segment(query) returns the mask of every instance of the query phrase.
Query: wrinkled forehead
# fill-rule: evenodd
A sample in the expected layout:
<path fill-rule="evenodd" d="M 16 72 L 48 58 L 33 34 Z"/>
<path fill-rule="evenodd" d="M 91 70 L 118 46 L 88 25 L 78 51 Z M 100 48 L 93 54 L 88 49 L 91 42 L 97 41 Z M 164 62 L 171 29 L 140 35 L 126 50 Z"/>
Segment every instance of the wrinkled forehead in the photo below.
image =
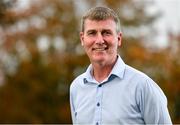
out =
<path fill-rule="evenodd" d="M 97 30 L 98 28 L 98 30 L 103 29 L 108 29 L 114 31 L 112 30 L 116 31 L 116 24 L 114 20 L 110 18 L 109 19 L 101 20 L 96 20 L 86 19 L 84 23 L 84 31 L 95 29 Z"/>

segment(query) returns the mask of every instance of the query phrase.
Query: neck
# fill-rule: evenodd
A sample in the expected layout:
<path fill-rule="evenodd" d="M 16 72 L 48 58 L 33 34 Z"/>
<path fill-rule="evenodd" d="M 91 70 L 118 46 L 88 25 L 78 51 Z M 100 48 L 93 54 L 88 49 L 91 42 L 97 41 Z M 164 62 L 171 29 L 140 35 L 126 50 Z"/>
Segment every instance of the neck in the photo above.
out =
<path fill-rule="evenodd" d="M 117 58 L 112 62 L 114 63 L 109 64 L 105 64 L 103 65 L 102 63 L 98 63 L 92 64 L 93 66 L 93 70 L 92 74 L 96 80 L 97 81 L 100 83 L 101 82 L 106 78 L 107 78 L 112 70 L 113 67 L 116 62 Z"/>

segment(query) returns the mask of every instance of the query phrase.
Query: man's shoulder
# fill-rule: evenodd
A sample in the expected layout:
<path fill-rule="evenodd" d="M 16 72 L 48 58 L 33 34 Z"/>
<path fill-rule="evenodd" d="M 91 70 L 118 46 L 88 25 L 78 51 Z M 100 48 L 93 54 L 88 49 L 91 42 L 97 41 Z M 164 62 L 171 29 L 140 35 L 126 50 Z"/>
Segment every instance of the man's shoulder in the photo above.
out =
<path fill-rule="evenodd" d="M 72 82 L 73 83 L 81 81 L 83 81 L 83 80 L 85 77 L 85 73 L 83 73 L 81 74 L 75 78 Z"/>
<path fill-rule="evenodd" d="M 137 83 L 137 86 L 141 89 L 143 90 L 141 91 L 145 91 L 147 92 L 148 90 L 149 95 L 151 90 L 151 93 L 159 93 L 159 91 L 162 95 L 163 96 L 164 96 L 162 91 L 158 84 L 150 77 L 144 73 L 132 67 L 127 65 L 126 68 L 127 72 L 126 70 L 127 74 L 126 75 L 127 78 L 129 73 L 129 79 L 131 79 L 130 81 L 134 82 L 132 83 Z"/>
<path fill-rule="evenodd" d="M 141 80 L 152 79 L 150 77 L 143 72 L 128 65 L 126 65 L 125 71 L 125 75 L 131 77 L 133 77 L 137 79 L 143 79 Z"/>
<path fill-rule="evenodd" d="M 75 78 L 72 82 L 70 86 L 71 89 L 75 87 L 80 86 L 82 84 L 85 77 L 85 73 L 83 73 L 81 74 Z"/>

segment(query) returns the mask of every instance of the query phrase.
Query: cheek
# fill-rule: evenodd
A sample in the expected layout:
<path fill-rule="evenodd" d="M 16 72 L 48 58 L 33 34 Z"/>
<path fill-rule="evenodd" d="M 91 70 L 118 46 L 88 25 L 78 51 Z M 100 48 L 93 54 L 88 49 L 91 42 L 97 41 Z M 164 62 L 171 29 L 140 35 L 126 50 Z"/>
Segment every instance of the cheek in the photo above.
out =
<path fill-rule="evenodd" d="M 92 48 L 90 47 L 94 45 L 93 44 L 92 40 L 86 39 L 84 41 L 84 47 L 85 49 Z"/>
<path fill-rule="evenodd" d="M 114 48 L 118 48 L 118 40 L 114 39 L 113 40 L 111 39 L 109 43 L 110 46 L 114 49 Z"/>
<path fill-rule="evenodd" d="M 86 42 L 85 44 L 84 42 L 83 48 L 84 46 L 84 50 L 88 53 L 91 49 L 91 45 L 92 47 L 91 43 Z"/>

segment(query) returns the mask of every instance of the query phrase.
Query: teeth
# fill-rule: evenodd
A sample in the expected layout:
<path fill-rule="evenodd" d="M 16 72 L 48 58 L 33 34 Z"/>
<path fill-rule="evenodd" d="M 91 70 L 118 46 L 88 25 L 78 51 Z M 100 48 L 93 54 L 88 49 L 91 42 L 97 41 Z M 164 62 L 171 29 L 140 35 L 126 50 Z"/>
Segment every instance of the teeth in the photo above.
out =
<path fill-rule="evenodd" d="M 99 51 L 103 51 L 107 48 L 94 48 L 94 50 Z"/>
<path fill-rule="evenodd" d="M 98 48 L 94 50 L 100 50 L 98 51 L 105 50 L 105 48 L 104 48 Z"/>
<path fill-rule="evenodd" d="M 94 48 L 91 50 L 102 51 L 107 50 L 109 48 L 107 47 L 103 47 L 101 48 Z"/>

